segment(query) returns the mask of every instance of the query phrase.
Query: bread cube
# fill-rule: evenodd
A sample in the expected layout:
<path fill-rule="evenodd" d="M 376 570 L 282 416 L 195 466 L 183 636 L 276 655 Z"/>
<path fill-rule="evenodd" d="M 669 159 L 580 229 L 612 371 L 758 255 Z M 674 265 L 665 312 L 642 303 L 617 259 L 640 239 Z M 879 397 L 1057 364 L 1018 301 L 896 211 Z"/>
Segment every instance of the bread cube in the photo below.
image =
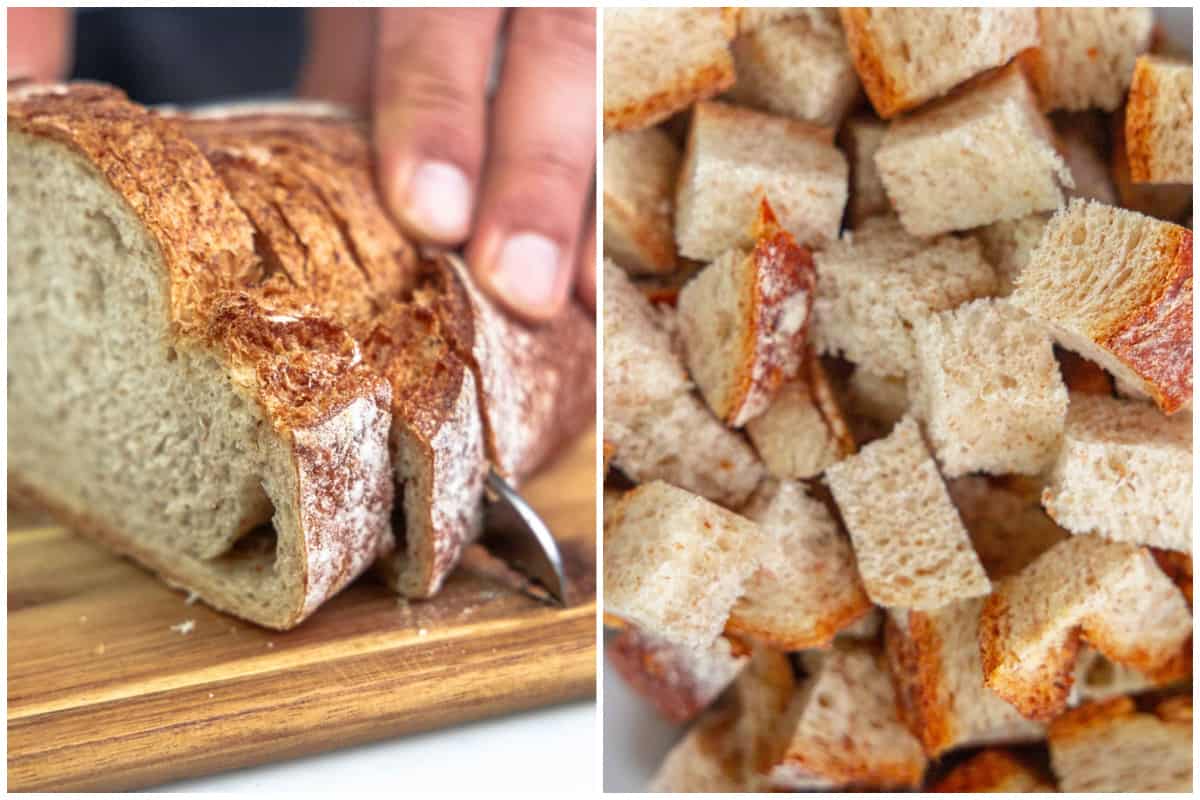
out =
<path fill-rule="evenodd" d="M 1039 793 L 1056 791 L 1054 784 L 1032 767 L 1003 749 L 985 749 L 954 767 L 928 790 L 937 793 Z"/>
<path fill-rule="evenodd" d="M 744 593 L 731 611 L 726 629 L 733 635 L 746 637 L 779 649 L 790 651 L 827 646 L 838 632 L 866 614 L 873 608 L 862 588 L 849 542 L 824 504 L 813 498 L 799 482 L 781 482 L 760 488 L 742 513 L 761 527 L 774 545 L 764 558 L 763 565 L 747 582 Z"/>
<path fill-rule="evenodd" d="M 603 83 L 604 131 L 640 129 L 655 124 L 697 101 L 716 95 L 734 84 L 735 76 L 729 42 L 736 33 L 736 16 L 721 8 L 642 8 L 604 8 Z"/>
<path fill-rule="evenodd" d="M 737 720 L 737 710 L 730 705 L 710 712 L 700 719 L 670 751 L 649 784 L 647 791 L 659 793 L 741 792 L 746 790 L 742 772 L 741 758 L 737 751 L 734 733 Z"/>
<path fill-rule="evenodd" d="M 732 101 L 758 109 L 810 122 L 823 127 L 836 128 L 859 97 L 859 83 L 840 27 L 825 20 L 804 15 L 760 27 L 735 39 L 732 48 L 738 81 L 728 95 Z"/>
<path fill-rule="evenodd" d="M 656 127 L 638 131 L 610 134 L 604 141 L 604 250 L 606 255 L 633 274 L 651 274 L 672 272 L 676 266 L 676 250 L 673 229 L 674 207 L 674 191 L 681 155 L 666 133 Z"/>
<path fill-rule="evenodd" d="M 1177 223 L 1186 220 L 1190 229 L 1192 197 L 1192 186 L 1188 184 L 1167 184 L 1137 183 L 1132 180 L 1126 137 L 1125 113 L 1123 108 L 1112 115 L 1111 124 L 1112 143 L 1110 153 L 1111 173 L 1121 207 L 1162 220 Z"/>
<path fill-rule="evenodd" d="M 1037 109 L 1035 99 L 1019 68 L 1010 66 L 950 98 L 892 122 L 875 156 L 876 164 L 888 196 L 904 227 L 913 235 L 924 236 L 971 228 L 1059 207 L 1064 201 L 1060 184 L 1073 185 L 1069 171 L 1054 146 L 1052 129 Z"/>
<path fill-rule="evenodd" d="M 1192 390 L 1192 234 L 1188 229 L 1092 201 L 1075 200 L 1051 219 L 1026 268 L 1021 272 L 1011 302 L 1047 323 L 1059 344 L 1099 364 L 1118 378 L 1140 387 L 1167 413 L 1173 413 L 1190 401 Z"/>
<path fill-rule="evenodd" d="M 816 255 L 817 289 L 811 338 L 821 354 L 840 355 L 877 376 L 902 378 L 916 366 L 912 329 L 918 321 L 935 312 L 954 307 L 967 300 L 991 294 L 997 285 L 993 268 L 983 259 L 978 241 L 948 237 L 925 241 L 906 233 L 892 217 L 876 217 Z"/>
<path fill-rule="evenodd" d="M 1068 399 L 1048 331 L 1034 319 L 1002 300 L 979 299 L 925 318 L 915 326 L 916 366 L 908 381 L 914 413 L 923 421 L 944 475 L 954 478 L 972 472 L 1038 474 L 1052 463 L 1060 448 Z"/>
<path fill-rule="evenodd" d="M 887 130 L 887 124 L 868 114 L 852 116 L 842 128 L 839 137 L 840 144 L 847 156 L 850 166 L 850 190 L 848 208 L 848 224 L 856 229 L 869 217 L 891 212 L 891 205 L 876 167 L 874 158 Z"/>
<path fill-rule="evenodd" d="M 995 270 L 998 285 L 996 295 L 1004 297 L 1010 295 L 1015 289 L 1016 278 L 1028 263 L 1032 252 L 1039 242 L 1049 218 L 1048 214 L 1035 214 L 1013 220 L 1000 221 L 978 229 L 975 234 L 982 246 L 985 257 Z"/>
<path fill-rule="evenodd" d="M 1192 183 L 1192 64 L 1151 56 L 1140 56 L 1136 62 L 1125 112 L 1126 145 L 1131 179 L 1139 183 Z"/>
<path fill-rule="evenodd" d="M 887 120 L 946 93 L 960 83 L 991 68 L 1004 65 L 1018 53 L 1038 43 L 1038 25 L 1033 8 L 895 8 L 862 7 L 840 9 L 849 48 L 865 90 L 879 116 Z"/>
<path fill-rule="evenodd" d="M 1043 503 L 1048 513 L 1062 526 L 1078 534 L 1095 534 L 1111 540 L 1130 542 L 1191 553 L 1192 543 L 1192 423 L 1186 416 L 1167 418 L 1149 404 L 1095 395 L 1079 394 L 1072 396 L 1066 420 L 1065 440 L 1043 493 Z"/>
<path fill-rule="evenodd" d="M 1130 83 L 1136 57 L 1149 49 L 1153 25 L 1153 12 L 1151 8 L 1064 7 L 1042 7 L 1037 9 L 1040 42 L 1031 42 L 1035 47 L 1021 57 L 1037 92 L 1043 110 L 1081 110 L 1096 108 L 1111 112 L 1119 106 Z"/>
<path fill-rule="evenodd" d="M 634 489 L 622 497 L 606 525 L 604 541 L 604 611 L 684 648 L 703 653 L 713 646 L 748 578 L 758 569 L 769 540 L 759 526 L 696 495 L 657 480 Z"/>
<path fill-rule="evenodd" d="M 914 419 L 905 417 L 887 437 L 863 447 L 860 452 L 828 467 L 825 476 L 848 529 L 866 592 L 874 603 L 893 608 L 933 610 L 954 602 L 989 593 L 991 586 Z"/>
<path fill-rule="evenodd" d="M 772 205 L 781 226 L 805 246 L 818 247 L 836 238 L 847 196 L 848 166 L 844 157 L 832 144 L 832 131 L 797 121 L 716 102 L 705 102 L 694 107 L 676 198 L 675 232 L 680 253 L 690 258 L 711 261 L 733 248 L 749 248 L 754 242 L 759 208 L 764 197 Z"/>

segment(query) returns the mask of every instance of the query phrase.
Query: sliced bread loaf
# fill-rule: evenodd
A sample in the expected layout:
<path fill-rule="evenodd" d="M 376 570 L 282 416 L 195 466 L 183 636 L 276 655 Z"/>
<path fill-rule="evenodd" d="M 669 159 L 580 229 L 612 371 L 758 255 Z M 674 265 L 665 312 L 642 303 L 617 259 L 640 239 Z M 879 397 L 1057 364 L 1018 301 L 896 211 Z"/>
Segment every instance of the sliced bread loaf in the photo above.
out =
<path fill-rule="evenodd" d="M 1028 264 L 1018 278 L 1012 302 L 1050 325 L 1058 342 L 1144 390 L 1169 414 L 1189 402 L 1192 391 L 1192 234 L 1188 229 L 1092 201 L 1072 200 L 1069 207 L 1052 217 Z"/>
<path fill-rule="evenodd" d="M 673 228 L 675 187 L 681 155 L 669 136 L 659 128 L 648 128 L 638 131 L 611 134 L 604 139 L 604 254 L 634 274 L 659 274 L 673 271 L 676 266 L 676 250 Z"/>
<path fill-rule="evenodd" d="M 847 213 L 849 226 L 856 229 L 869 217 L 887 213 L 892 209 L 875 163 L 875 155 L 883 140 L 888 124 L 867 113 L 856 115 L 847 120 L 839 131 L 839 143 L 848 158 L 850 171 L 850 187 Z"/>
<path fill-rule="evenodd" d="M 1040 793 L 1056 791 L 1054 784 L 1038 771 L 1005 750 L 990 748 L 982 751 L 956 766 L 928 790 L 937 793 Z"/>
<path fill-rule="evenodd" d="M 1192 183 L 1192 64 L 1154 56 L 1141 56 L 1136 60 L 1125 113 L 1125 137 L 1131 179 L 1139 183 Z"/>
<path fill-rule="evenodd" d="M 733 248 L 750 248 L 754 243 L 760 204 L 765 197 L 771 204 L 781 225 L 802 244 L 817 248 L 836 238 L 847 196 L 848 167 L 844 156 L 834 147 L 832 130 L 723 103 L 704 102 L 694 108 L 677 191 L 675 229 L 679 252 L 692 259 L 713 260 Z"/>
<path fill-rule="evenodd" d="M 889 198 L 905 228 L 914 235 L 927 236 L 979 226 L 1056 208 L 1064 202 L 1061 185 L 1074 186 L 1070 173 L 1054 145 L 1052 128 L 1038 110 L 1035 98 L 1018 66 L 1012 65 L 948 98 L 892 123 L 875 155 L 876 165 Z"/>
<path fill-rule="evenodd" d="M 824 475 L 848 528 L 867 595 L 878 605 L 898 608 L 935 609 L 960 600 L 989 593 L 991 586 L 914 420 L 905 417 L 885 439 L 866 445 L 860 452 L 828 467 Z"/>

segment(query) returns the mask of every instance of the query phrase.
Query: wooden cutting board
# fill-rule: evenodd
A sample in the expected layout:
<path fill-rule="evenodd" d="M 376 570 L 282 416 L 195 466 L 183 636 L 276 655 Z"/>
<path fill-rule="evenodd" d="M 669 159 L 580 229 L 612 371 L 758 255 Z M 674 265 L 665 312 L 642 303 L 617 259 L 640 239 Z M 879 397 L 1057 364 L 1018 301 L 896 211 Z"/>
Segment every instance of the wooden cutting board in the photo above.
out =
<path fill-rule="evenodd" d="M 553 608 L 520 591 L 517 581 L 477 547 L 433 601 L 406 603 L 369 578 L 361 579 L 295 630 L 285 633 L 264 630 L 208 609 L 107 550 L 50 523 L 19 522 L 13 511 L 8 537 L 8 790 L 124 790 L 320 751 L 595 694 L 595 436 L 581 440 L 523 490 L 561 541 L 574 595 L 569 609 Z"/>

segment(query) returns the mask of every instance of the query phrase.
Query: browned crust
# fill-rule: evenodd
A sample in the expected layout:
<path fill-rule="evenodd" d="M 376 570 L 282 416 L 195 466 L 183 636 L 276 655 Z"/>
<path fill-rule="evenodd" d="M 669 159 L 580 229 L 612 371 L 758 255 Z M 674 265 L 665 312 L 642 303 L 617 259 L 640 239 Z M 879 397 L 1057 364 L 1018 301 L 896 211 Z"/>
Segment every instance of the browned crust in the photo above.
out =
<path fill-rule="evenodd" d="M 807 619 L 807 630 L 802 636 L 793 631 L 783 631 L 758 625 L 738 614 L 736 608 L 730 614 L 725 627 L 726 633 L 751 639 L 780 650 L 792 652 L 801 650 L 827 647 L 833 640 L 836 634 L 870 612 L 873 606 L 861 589 L 855 598 L 827 612 L 818 620 Z"/>
<path fill-rule="evenodd" d="M 1176 551 L 1148 548 L 1159 567 L 1176 585 L 1183 594 L 1190 608 L 1192 607 L 1193 573 L 1192 558 L 1190 554 Z"/>
<path fill-rule="evenodd" d="M 672 86 L 635 101 L 616 106 L 604 106 L 604 132 L 634 130 L 648 127 L 665 119 L 683 108 L 716 95 L 732 87 L 735 81 L 735 73 L 732 57 L 726 49 L 717 61 L 678 77 Z"/>
<path fill-rule="evenodd" d="M 616 630 L 624 630 L 629 628 L 629 623 L 622 618 L 605 611 L 602 615 L 602 622 L 605 627 Z"/>
<path fill-rule="evenodd" d="M 928 614 L 911 610 L 908 615 L 908 633 L 904 632 L 892 617 L 888 617 L 885 624 L 885 651 L 897 699 L 897 708 L 901 720 L 921 743 L 928 756 L 935 757 L 955 744 L 949 705 L 951 699 L 941 681 L 941 660 L 943 644 Z"/>
<path fill-rule="evenodd" d="M 903 86 L 885 67 L 883 57 L 871 28 L 871 8 L 840 8 L 841 19 L 847 42 L 855 67 L 866 93 L 877 113 L 882 119 L 890 119 L 920 103 L 909 95 L 907 87 Z"/>
<path fill-rule="evenodd" d="M 624 229 L 631 242 L 637 247 L 644 264 L 653 269 L 657 273 L 670 273 L 677 267 L 676 246 L 673 233 L 673 226 L 670 218 L 656 219 L 638 212 L 615 195 L 606 192 L 604 198 L 604 217 L 606 226 L 612 224 Z"/>
<path fill-rule="evenodd" d="M 1088 733 L 1094 729 L 1106 727 L 1117 719 L 1137 713 L 1133 700 L 1127 696 L 1119 696 L 1110 699 L 1088 703 L 1064 713 L 1049 724 L 1047 735 L 1049 740 L 1056 745 L 1066 741 Z"/>
<path fill-rule="evenodd" d="M 968 793 L 998 791 L 1007 787 L 1008 782 L 1013 779 L 1026 776 L 1044 786 L 1044 790 L 1050 790 L 1049 784 L 1022 762 L 1006 750 L 998 749 L 988 749 L 980 752 L 954 769 L 928 790 L 937 793 Z"/>
<path fill-rule="evenodd" d="M 1190 694 L 1180 694 L 1166 698 L 1155 706 L 1154 712 L 1162 721 L 1170 723 L 1187 723 L 1190 727 L 1193 717 L 1193 699 Z"/>
<path fill-rule="evenodd" d="M 806 357 L 807 380 L 818 410 L 825 424 L 830 436 L 837 446 L 839 457 L 844 458 L 855 453 L 857 448 L 853 433 L 837 399 L 837 397 L 820 358 L 814 349 L 809 346 Z"/>
<path fill-rule="evenodd" d="M 1131 180 L 1136 183 L 1161 181 L 1161 177 L 1155 174 L 1154 154 L 1152 140 L 1155 127 L 1154 110 L 1154 100 L 1160 90 L 1152 63 L 1144 57 L 1137 57 L 1125 109 L 1125 137 L 1127 161 Z"/>
<path fill-rule="evenodd" d="M 1014 60 L 1025 75 L 1032 88 L 1040 110 L 1044 113 L 1048 111 L 1053 103 L 1053 84 L 1050 76 L 1049 63 L 1042 48 L 1038 46 L 1034 46 L 1018 53 Z M 1039 28 L 1043 15 L 1043 9 L 1037 9 Z"/>
<path fill-rule="evenodd" d="M 1112 150 L 1110 162 L 1112 178 L 1122 207 L 1160 219 L 1177 222 L 1189 208 L 1192 200 L 1192 185 L 1152 184 L 1137 184 L 1131 179 L 1125 137 L 1124 106 L 1111 117 Z"/>

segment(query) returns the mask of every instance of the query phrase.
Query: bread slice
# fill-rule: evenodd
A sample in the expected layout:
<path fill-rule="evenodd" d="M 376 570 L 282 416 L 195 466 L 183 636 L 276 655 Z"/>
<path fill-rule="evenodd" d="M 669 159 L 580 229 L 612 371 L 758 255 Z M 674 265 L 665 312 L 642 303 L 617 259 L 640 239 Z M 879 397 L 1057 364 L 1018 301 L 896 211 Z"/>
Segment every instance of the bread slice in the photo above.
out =
<path fill-rule="evenodd" d="M 254 249 L 254 230 L 202 155 L 174 122 L 132 103 L 116 90 L 89 84 L 18 89 L 9 95 L 8 184 L 8 351 L 9 485 L 34 496 L 65 523 L 133 558 L 216 608 L 271 628 L 292 628 L 364 570 L 390 541 L 391 479 L 387 448 L 391 390 L 364 362 L 357 344 L 344 328 L 307 308 L 294 293 L 272 291 L 271 268 Z"/>
<path fill-rule="evenodd" d="M 811 254 L 778 226 L 766 201 L 762 205 L 757 242 L 750 254 L 734 249 L 711 264 L 683 288 L 678 299 L 680 332 L 690 371 L 713 412 L 731 427 L 741 427 L 767 409 L 783 382 L 795 378 L 800 371 L 815 285 Z"/>
<path fill-rule="evenodd" d="M 847 120 L 839 132 L 839 143 L 848 158 L 850 169 L 850 190 L 847 211 L 848 223 L 851 228 L 858 228 L 867 218 L 890 212 L 892 208 L 875 164 L 875 155 L 883 140 L 887 127 L 886 123 L 869 114 L 858 114 Z"/>
<path fill-rule="evenodd" d="M 648 128 L 638 131 L 611 134 L 604 139 L 604 254 L 633 274 L 659 274 L 672 272 L 676 266 L 676 249 L 673 229 L 674 193 L 681 157 L 680 151 L 661 128 Z"/>
<path fill-rule="evenodd" d="M 755 226 L 763 198 L 769 200 L 781 225 L 801 244 L 817 248 L 836 238 L 847 196 L 848 167 L 844 156 L 833 146 L 833 131 L 797 121 L 716 102 L 704 102 L 694 108 L 677 191 L 675 231 L 680 253 L 690 258 L 711 261 L 734 248 L 750 248 L 755 242 Z"/>
<path fill-rule="evenodd" d="M 1051 762 L 1063 792 L 1191 792 L 1193 768 L 1193 734 L 1190 696 L 1181 695 L 1158 705 L 1152 713 L 1138 712 L 1131 698 L 1123 697 L 1086 705 L 1065 714 L 1051 724 L 1048 737 Z"/>
<path fill-rule="evenodd" d="M 859 83 L 840 26 L 835 22 L 806 14 L 759 27 L 738 37 L 731 46 L 738 80 L 726 97 L 738 104 L 836 129 L 859 96 Z"/>
<path fill-rule="evenodd" d="M 855 66 L 871 103 L 880 117 L 889 119 L 946 93 L 960 83 L 991 68 L 1003 65 L 1021 51 L 1038 43 L 1037 21 L 1032 9 L 1013 8 L 841 8 L 841 18 Z"/>
<path fill-rule="evenodd" d="M 867 445 L 859 453 L 828 467 L 824 475 L 848 529 L 866 592 L 874 603 L 887 607 L 933 610 L 956 601 L 986 594 L 992 589 L 915 422 L 906 416 L 886 438 Z"/>
<path fill-rule="evenodd" d="M 1036 770 L 1004 749 L 989 748 L 981 751 L 955 767 L 928 790 L 937 793 L 1039 793 L 1056 791 L 1054 784 Z"/>
<path fill-rule="evenodd" d="M 1141 56 L 1136 60 L 1125 113 L 1125 132 L 1130 174 L 1133 181 L 1141 183 L 1192 183 L 1192 64 L 1153 56 Z"/>
<path fill-rule="evenodd" d="M 1043 7 L 1037 9 L 1040 43 L 1021 58 L 1037 91 L 1043 110 L 1081 110 L 1096 108 L 1111 112 L 1119 106 L 1130 83 L 1136 57 L 1149 49 L 1153 24 L 1153 12 L 1150 8 L 1063 7 Z"/>
<path fill-rule="evenodd" d="M 728 43 L 736 33 L 737 16 L 722 8 L 608 8 L 603 11 L 604 131 L 633 130 L 650 126 L 698 101 L 715 95 L 732 86 L 736 77 Z"/>
<path fill-rule="evenodd" d="M 894 217 L 876 217 L 813 256 L 818 277 L 811 338 L 821 354 L 841 356 L 879 377 L 902 378 L 916 366 L 912 329 L 918 321 L 935 312 L 952 308 L 967 300 L 992 294 L 997 284 L 993 268 L 983 259 L 979 244 L 971 238 L 945 237 L 926 242 L 905 232 Z"/>
<path fill-rule="evenodd" d="M 1075 200 L 1051 219 L 1025 270 L 1019 275 L 1012 303 L 1048 323 L 1058 342 L 1144 390 L 1168 414 L 1190 401 L 1192 390 L 1192 231 L 1132 212 L 1089 201 Z"/>
<path fill-rule="evenodd" d="M 649 784 L 647 791 L 669 793 L 734 792 L 746 791 L 743 780 L 742 759 L 734 732 L 737 722 L 737 710 L 732 705 L 714 710 L 703 716 L 670 751 Z"/>
<path fill-rule="evenodd" d="M 750 446 L 737 434 L 723 427 L 693 391 L 684 366 L 648 301 L 631 283 L 625 273 L 608 261 L 604 271 L 604 391 L 605 437 L 614 445 L 613 463 L 634 481 L 663 480 L 731 507 L 739 507 L 757 486 L 764 470 Z"/>
<path fill-rule="evenodd" d="M 889 198 L 905 228 L 916 236 L 928 236 L 985 225 L 1059 207 L 1063 202 L 1062 186 L 1073 186 L 1072 176 L 1054 146 L 1052 128 L 1038 110 L 1035 98 L 1019 68 L 1012 65 L 948 98 L 892 123 L 875 155 L 876 165 Z"/>
<path fill-rule="evenodd" d="M 1115 541 L 1126 541 L 1191 553 L 1192 543 L 1192 420 L 1182 416 L 1166 418 L 1149 404 L 1088 394 L 1073 396 L 1067 416 L 1064 445 L 1053 467 L 1042 499 L 1047 512 L 1062 526 L 1078 534 L 1095 534 Z"/>
<path fill-rule="evenodd" d="M 1057 147 L 1071 173 L 1075 186 L 1066 193 L 1069 198 L 1077 197 L 1114 205 L 1118 202 L 1116 188 L 1113 182 L 1108 156 L 1110 145 L 1105 117 L 1097 111 L 1054 115 Z"/>
<path fill-rule="evenodd" d="M 947 489 L 968 532 L 972 545 L 991 581 L 1017 574 L 1044 552 L 1070 535 L 1047 515 L 1038 502 L 1038 494 L 1031 494 L 1011 486 L 1003 479 L 971 475 L 947 481 Z"/>
<path fill-rule="evenodd" d="M 1112 177 L 1121 207 L 1162 220 L 1178 223 L 1187 221 L 1191 219 L 1192 192 L 1190 184 L 1160 184 L 1134 183 L 1131 175 L 1125 131 L 1125 113 L 1123 108 L 1111 116 L 1111 140 L 1110 161 Z"/>
<path fill-rule="evenodd" d="M 1125 543 L 1108 542 L 1097 537 L 1073 536 L 1052 547 L 1018 574 L 997 582 L 995 592 L 987 599 L 981 618 L 979 639 L 986 685 L 1031 719 L 1051 719 L 1065 707 L 1072 684 L 1080 645 L 1083 640 L 1115 662 L 1130 666 L 1161 680 L 1190 670 L 1191 615 L 1178 588 L 1160 571 L 1147 551 Z"/>
<path fill-rule="evenodd" d="M 908 378 L 914 414 L 923 421 L 942 470 L 948 478 L 973 472 L 1039 474 L 1052 464 L 1060 449 L 1068 399 L 1048 332 L 1041 324 L 1004 300 L 988 299 L 973 300 L 954 309 L 930 315 L 915 326 L 916 368 Z"/>
<path fill-rule="evenodd" d="M 604 611 L 685 648 L 701 652 L 711 648 L 724 627 L 730 611 L 751 575 L 757 570 L 770 540 L 758 525 L 689 492 L 658 481 L 640 486 L 621 497 L 604 532 Z"/>
<path fill-rule="evenodd" d="M 720 638 L 707 650 L 698 652 L 676 646 L 666 639 L 630 627 L 622 631 L 605 650 L 608 661 L 622 678 L 663 717 L 671 722 L 682 723 L 693 719 L 712 703 L 746 665 L 749 655 L 734 653 L 728 639 Z"/>
<path fill-rule="evenodd" d="M 731 633 L 789 651 L 828 646 L 836 634 L 872 609 L 858 575 L 851 546 L 825 505 L 795 481 L 764 485 L 752 498 L 742 513 L 761 527 L 774 545 L 745 587 L 743 595 L 732 609 L 725 629 Z"/>
<path fill-rule="evenodd" d="M 801 375 L 783 385 L 765 412 L 746 423 L 746 431 L 770 474 L 781 481 L 816 477 L 828 465 L 852 453 L 855 448 L 854 440 L 820 360 L 810 351 L 805 359 Z"/>
<path fill-rule="evenodd" d="M 978 643 L 979 621 L 984 599 L 974 597 L 930 612 L 910 611 L 903 614 L 901 621 L 890 615 L 885 627 L 885 648 L 899 703 L 900 715 L 909 729 L 921 742 L 927 755 L 934 758 L 953 748 L 1010 742 L 1036 741 L 1044 735 L 1044 725 L 1025 718 L 1014 708 L 984 686 Z"/>
<path fill-rule="evenodd" d="M 1016 219 L 999 221 L 978 229 L 975 233 L 982 247 L 985 258 L 994 267 L 998 285 L 996 295 L 1008 297 L 1015 289 L 1017 277 L 1029 262 L 1030 256 L 1040 241 L 1049 218 L 1048 214 L 1038 213 Z"/>

